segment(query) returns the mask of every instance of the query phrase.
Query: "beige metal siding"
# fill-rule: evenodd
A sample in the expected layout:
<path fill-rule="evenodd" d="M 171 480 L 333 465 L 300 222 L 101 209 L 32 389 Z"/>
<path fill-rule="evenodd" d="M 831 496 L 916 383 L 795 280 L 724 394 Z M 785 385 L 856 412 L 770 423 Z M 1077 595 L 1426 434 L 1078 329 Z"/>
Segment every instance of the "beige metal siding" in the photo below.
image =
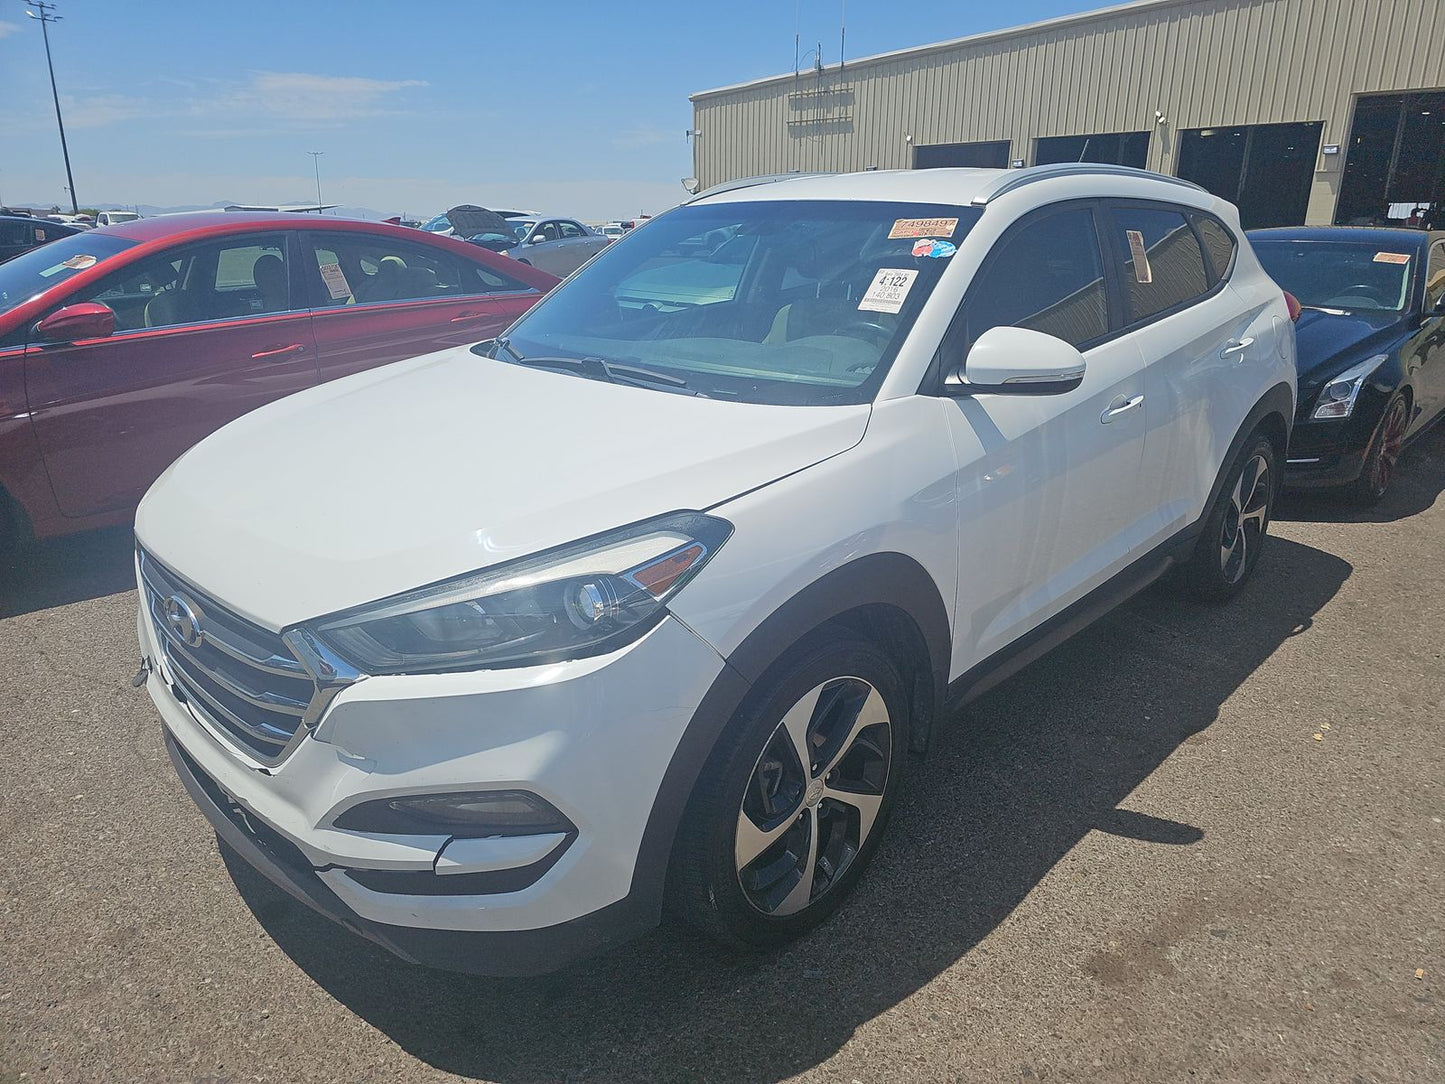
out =
<path fill-rule="evenodd" d="M 1346 143 L 1354 99 L 1362 93 L 1445 88 L 1445 4 L 1440 0 L 1150 0 L 1141 4 L 1039 26 L 881 56 L 794 77 L 790 75 L 695 96 L 695 174 L 705 186 L 741 176 L 801 170 L 848 170 L 909 167 L 912 145 L 1008 139 L 1012 158 L 1033 161 L 1033 139 L 1050 136 L 1151 130 L 1148 165 L 1165 172 L 1175 172 L 1179 131 L 1190 128 L 1323 120 L 1322 144 Z M 1344 154 L 1318 160 L 1309 220 L 1327 221 L 1333 210 Z M 1167 119 L 1156 126 L 1156 109 Z"/>

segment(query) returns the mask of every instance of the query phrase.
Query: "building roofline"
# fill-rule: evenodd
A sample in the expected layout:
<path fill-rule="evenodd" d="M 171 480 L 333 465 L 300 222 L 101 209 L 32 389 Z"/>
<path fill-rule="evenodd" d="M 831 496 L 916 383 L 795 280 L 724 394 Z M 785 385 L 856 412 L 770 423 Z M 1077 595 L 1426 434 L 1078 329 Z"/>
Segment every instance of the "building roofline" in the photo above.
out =
<path fill-rule="evenodd" d="M 905 57 L 915 57 L 975 45 L 986 44 L 1035 33 L 1103 20 L 1123 14 L 1181 5 L 1205 3 L 1209 0 L 1128 0 L 1111 6 L 1056 17 L 1027 24 L 861 57 L 842 64 L 823 65 L 821 73 L 839 74 L 850 69 Z M 689 101 L 696 103 L 703 99 L 770 84 L 787 82 L 806 75 L 815 74 L 819 69 L 809 69 L 796 73 L 784 73 L 697 92 L 689 96 Z"/>

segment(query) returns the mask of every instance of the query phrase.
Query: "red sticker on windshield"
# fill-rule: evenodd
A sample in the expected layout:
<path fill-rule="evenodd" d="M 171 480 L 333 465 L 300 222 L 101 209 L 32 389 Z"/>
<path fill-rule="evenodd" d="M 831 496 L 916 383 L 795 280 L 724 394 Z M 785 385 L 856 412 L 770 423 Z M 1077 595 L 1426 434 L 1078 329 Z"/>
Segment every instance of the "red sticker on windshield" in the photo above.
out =
<path fill-rule="evenodd" d="M 1400 265 L 1408 264 L 1411 258 L 1409 254 L 1386 252 L 1381 251 L 1375 254 L 1373 261 L 1379 263 L 1395 264 Z"/>

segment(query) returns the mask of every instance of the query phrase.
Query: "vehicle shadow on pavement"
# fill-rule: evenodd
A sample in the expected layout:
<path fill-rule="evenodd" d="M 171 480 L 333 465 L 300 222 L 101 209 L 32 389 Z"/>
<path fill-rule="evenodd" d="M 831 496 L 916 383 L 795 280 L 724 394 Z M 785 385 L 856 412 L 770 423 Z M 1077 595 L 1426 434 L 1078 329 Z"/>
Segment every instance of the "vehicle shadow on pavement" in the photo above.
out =
<path fill-rule="evenodd" d="M 117 527 L 40 542 L 27 543 L 9 551 L 0 550 L 0 617 L 11 617 L 135 589 L 134 536 L 130 527 Z"/>
<path fill-rule="evenodd" d="M 1445 421 L 1442 421 L 1410 445 L 1403 454 L 1385 497 L 1376 506 L 1364 507 L 1351 503 L 1348 497 L 1315 491 L 1287 491 L 1276 512 L 1275 518 L 1290 521 L 1387 523 L 1405 519 L 1431 508 L 1445 490 Z"/>
<path fill-rule="evenodd" d="M 743 1079 L 772 1082 L 815 1066 L 837 1052 L 855 1030 L 952 968 L 965 982 L 985 939 L 1088 832 L 1098 830 L 1163 846 L 1192 844 L 1210 829 L 1118 807 L 1186 739 L 1200 744 L 1224 701 L 1289 638 L 1303 634 L 1352 571 L 1347 562 L 1306 545 L 1273 537 L 1249 589 L 1227 606 L 1212 609 L 1181 601 L 1163 582 L 970 706 L 937 735 L 929 757 L 909 762 L 911 777 L 876 862 L 848 905 L 827 925 L 778 954 L 739 956 L 670 928 L 553 977 L 491 981 L 407 966 L 294 902 L 236 858 L 227 860 L 237 886 L 267 933 L 326 991 L 416 1057 L 444 1071 L 502 1081 Z M 1102 884 L 1092 896 L 1108 907 Z"/>

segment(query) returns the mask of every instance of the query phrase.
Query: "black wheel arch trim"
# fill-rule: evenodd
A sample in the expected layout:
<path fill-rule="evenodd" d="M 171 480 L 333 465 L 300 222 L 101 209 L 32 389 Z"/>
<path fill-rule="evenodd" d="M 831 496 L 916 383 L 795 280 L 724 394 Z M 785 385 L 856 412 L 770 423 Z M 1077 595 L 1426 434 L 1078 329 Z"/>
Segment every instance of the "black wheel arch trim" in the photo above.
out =
<path fill-rule="evenodd" d="M 724 730 L 756 683 L 796 644 L 823 625 L 865 608 L 886 607 L 909 618 L 926 655 L 923 666 L 914 668 L 913 711 L 910 727 L 914 748 L 921 750 L 944 699 L 952 649 L 951 630 L 944 601 L 933 578 L 915 559 L 895 551 L 866 555 L 826 574 L 797 593 L 757 627 L 731 653 L 688 724 L 664 774 L 639 847 L 629 897 L 660 919 L 673 843 L 696 782 Z"/>

